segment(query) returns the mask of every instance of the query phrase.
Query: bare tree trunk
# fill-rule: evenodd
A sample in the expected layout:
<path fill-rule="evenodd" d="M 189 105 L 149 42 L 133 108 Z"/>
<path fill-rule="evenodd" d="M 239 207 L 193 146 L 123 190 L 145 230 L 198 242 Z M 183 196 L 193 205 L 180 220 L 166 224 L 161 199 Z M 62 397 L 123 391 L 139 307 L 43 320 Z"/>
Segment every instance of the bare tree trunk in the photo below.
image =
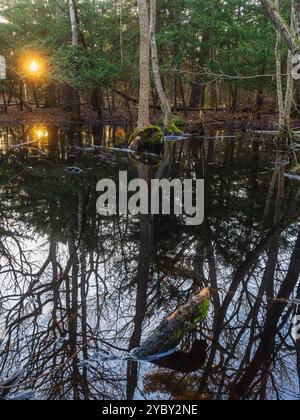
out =
<path fill-rule="evenodd" d="M 72 41 L 72 46 L 74 47 L 78 47 L 79 43 L 79 33 L 77 21 L 76 17 L 76 13 L 75 9 L 74 0 L 69 0 L 69 9 L 71 25 Z"/>
<path fill-rule="evenodd" d="M 292 60 L 293 58 L 293 54 L 291 50 L 289 50 L 287 60 L 287 83 L 285 101 L 285 107 L 284 111 L 285 115 L 285 123 L 284 121 L 285 127 L 291 128 L 290 127 L 290 120 L 292 109 L 293 100 L 294 92 L 294 80 L 292 76 L 293 66 Z"/>
<path fill-rule="evenodd" d="M 189 104 L 189 108 L 203 108 L 205 104 L 205 100 L 206 86 L 204 80 L 205 75 L 203 74 L 205 63 L 210 57 L 210 51 L 209 42 L 211 37 L 209 32 L 203 33 L 201 49 L 196 63 L 195 74 L 191 82 L 191 94 Z"/>
<path fill-rule="evenodd" d="M 286 126 L 290 127 L 290 118 L 292 110 L 293 99 L 294 95 L 294 90 L 293 67 L 293 56 L 295 52 L 295 49 L 289 49 L 287 60 L 287 76 L 288 74 L 287 82 L 285 102 L 285 116 L 286 120 L 285 122 Z M 298 27 L 299 19 L 300 0 L 292 0 L 291 19 L 291 31 L 295 33 L 295 28 L 297 28 L 298 39 L 300 39 L 299 33 L 300 27 Z M 297 9 L 297 14 L 296 12 Z"/>
<path fill-rule="evenodd" d="M 36 108 L 40 108 L 40 106 L 37 93 L 35 84 L 33 82 L 32 84 L 32 89 L 34 100 L 36 107 Z"/>
<path fill-rule="evenodd" d="M 78 48 L 79 46 L 79 29 L 76 11 L 76 5 L 75 0 L 69 0 L 69 10 L 71 26 L 72 42 L 72 47 L 74 48 Z M 74 87 L 72 87 L 72 107 L 73 117 L 77 120 L 81 119 L 80 104 L 80 93 L 78 88 Z"/>
<path fill-rule="evenodd" d="M 299 41 L 300 39 L 300 1 L 298 0 L 294 0 L 294 30 L 296 35 L 298 39 Z"/>
<path fill-rule="evenodd" d="M 3 103 L 4 113 L 8 114 L 6 113 L 8 113 L 8 109 L 5 93 L 5 88 L 3 88 L 2 91 Z"/>
<path fill-rule="evenodd" d="M 282 70 L 281 51 L 280 46 L 281 48 L 281 32 L 277 30 L 276 35 L 275 55 L 276 63 L 276 73 L 277 95 L 278 106 L 279 116 L 279 126 L 282 127 L 284 126 L 284 102 L 283 95 L 282 76 L 281 78 Z M 277 0 L 277 4 L 279 3 L 278 0 Z"/>
<path fill-rule="evenodd" d="M 187 106 L 185 95 L 184 86 L 181 75 L 178 79 L 179 83 L 180 93 L 181 94 L 183 110 L 184 110 L 184 114 L 186 118 L 188 117 Z"/>
<path fill-rule="evenodd" d="M 139 104 L 138 127 L 140 130 L 150 125 L 150 109 L 149 105 L 150 99 L 150 76 L 149 72 L 150 64 L 150 30 L 149 19 L 148 0 L 137 0 L 138 10 L 139 14 L 140 36 L 140 85 Z"/>
<path fill-rule="evenodd" d="M 294 48 L 288 52 L 287 61 L 287 79 L 285 97 L 284 96 L 282 78 L 282 72 L 281 49 L 281 39 L 282 41 L 281 31 L 277 30 L 275 51 L 276 63 L 276 71 L 277 93 L 278 100 L 279 120 L 279 132 L 284 135 L 290 131 L 290 118 L 292 106 L 293 94 L 293 83 L 292 72 L 293 66 L 292 61 Z M 291 20 L 291 32 L 294 31 L 294 6 L 292 3 Z M 275 0 L 275 6 L 279 12 L 279 0 Z"/>
<path fill-rule="evenodd" d="M 158 55 L 156 39 L 156 24 L 157 4 L 157 0 L 150 0 L 150 39 L 151 47 L 152 67 L 154 80 L 157 93 L 159 97 L 162 110 L 163 114 L 164 128 L 168 130 L 172 127 L 173 123 L 173 118 L 171 106 L 163 87 L 161 78 L 160 73 L 158 61 Z"/>
<path fill-rule="evenodd" d="M 287 43 L 290 50 L 300 51 L 300 42 L 296 35 L 294 31 L 290 29 L 285 21 L 281 15 L 276 4 L 275 4 L 273 0 L 260 0 L 266 11 L 268 16 L 275 26 L 277 30 L 281 33 Z M 296 0 L 297 4 L 298 0 Z"/>
<path fill-rule="evenodd" d="M 45 93 L 45 97 L 44 108 L 48 109 L 53 108 L 55 108 L 57 105 L 57 98 L 56 87 L 54 83 L 55 82 L 50 82 L 49 85 L 47 85 Z"/>

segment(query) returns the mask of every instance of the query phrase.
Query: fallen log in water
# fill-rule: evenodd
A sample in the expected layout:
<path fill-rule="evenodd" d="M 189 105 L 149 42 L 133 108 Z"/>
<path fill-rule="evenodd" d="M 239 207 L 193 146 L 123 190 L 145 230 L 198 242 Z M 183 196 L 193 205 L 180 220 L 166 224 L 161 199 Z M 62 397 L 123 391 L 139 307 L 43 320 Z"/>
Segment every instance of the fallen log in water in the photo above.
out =
<path fill-rule="evenodd" d="M 191 298 L 188 302 L 179 308 L 162 322 L 159 326 L 141 346 L 131 351 L 131 355 L 135 358 L 148 360 L 158 355 L 164 354 L 176 348 L 180 343 L 184 335 L 189 331 L 193 329 L 202 321 L 206 318 L 209 308 L 211 293 L 209 288 L 207 288 L 202 290 L 196 295 Z"/>

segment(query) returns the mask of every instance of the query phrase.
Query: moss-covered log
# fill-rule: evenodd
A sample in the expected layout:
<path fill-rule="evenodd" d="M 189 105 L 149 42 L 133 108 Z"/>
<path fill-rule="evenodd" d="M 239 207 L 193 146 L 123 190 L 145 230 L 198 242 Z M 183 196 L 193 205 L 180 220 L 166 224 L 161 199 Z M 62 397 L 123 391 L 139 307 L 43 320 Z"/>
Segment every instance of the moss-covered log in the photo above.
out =
<path fill-rule="evenodd" d="M 168 126 L 167 129 L 167 133 L 170 134 L 181 134 L 185 131 L 187 126 L 187 122 L 185 118 L 177 115 L 173 116 L 172 115 L 172 120 L 170 121 Z"/>
<path fill-rule="evenodd" d="M 128 147 L 138 153 L 142 153 L 146 152 L 159 154 L 162 152 L 164 145 L 164 137 L 163 132 L 161 128 L 157 126 L 149 126 L 142 129 L 138 129 L 133 132 L 129 139 L 130 146 Z"/>
<path fill-rule="evenodd" d="M 134 349 L 131 353 L 135 358 L 142 359 L 146 359 L 152 356 L 164 353 L 176 348 L 180 343 L 184 335 L 196 327 L 199 323 L 205 319 L 208 313 L 211 295 L 210 290 L 208 288 L 201 291 L 190 299 L 187 303 L 180 307 L 163 321 L 159 326 L 140 347 Z"/>

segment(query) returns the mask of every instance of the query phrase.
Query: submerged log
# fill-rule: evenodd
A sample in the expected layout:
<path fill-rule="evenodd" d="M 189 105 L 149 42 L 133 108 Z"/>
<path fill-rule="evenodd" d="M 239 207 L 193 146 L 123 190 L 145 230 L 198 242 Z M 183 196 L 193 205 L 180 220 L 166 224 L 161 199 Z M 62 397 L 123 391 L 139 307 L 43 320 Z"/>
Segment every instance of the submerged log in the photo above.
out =
<path fill-rule="evenodd" d="M 147 359 L 161 355 L 169 352 L 176 351 L 176 348 L 180 343 L 184 335 L 196 327 L 199 323 L 205 319 L 208 313 L 211 296 L 210 288 L 207 288 L 202 290 L 196 295 L 191 298 L 187 303 L 180 307 L 163 321 L 159 326 L 141 346 L 131 351 L 132 356 L 138 359 Z"/>

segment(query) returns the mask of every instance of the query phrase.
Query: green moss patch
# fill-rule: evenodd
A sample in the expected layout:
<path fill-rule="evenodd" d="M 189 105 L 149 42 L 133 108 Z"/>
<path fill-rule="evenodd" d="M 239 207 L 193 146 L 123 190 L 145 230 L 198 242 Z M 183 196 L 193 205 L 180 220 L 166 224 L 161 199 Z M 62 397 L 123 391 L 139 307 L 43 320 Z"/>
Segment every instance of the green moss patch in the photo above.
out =
<path fill-rule="evenodd" d="M 199 306 L 199 315 L 192 321 L 187 322 L 182 330 L 178 330 L 174 332 L 174 338 L 179 340 L 183 338 L 184 334 L 190 331 L 195 329 L 208 315 L 209 310 L 210 306 L 210 302 L 209 299 L 205 299 Z"/>
<path fill-rule="evenodd" d="M 130 147 L 134 150 L 138 152 L 148 152 L 159 153 L 163 150 L 164 138 L 163 132 L 161 128 L 157 126 L 149 126 L 142 129 L 138 129 L 133 132 L 129 139 Z"/>
<path fill-rule="evenodd" d="M 186 130 L 187 126 L 187 120 L 183 117 L 179 115 L 175 115 L 173 118 L 173 122 L 174 124 L 177 128 L 178 129 L 183 132 Z"/>

